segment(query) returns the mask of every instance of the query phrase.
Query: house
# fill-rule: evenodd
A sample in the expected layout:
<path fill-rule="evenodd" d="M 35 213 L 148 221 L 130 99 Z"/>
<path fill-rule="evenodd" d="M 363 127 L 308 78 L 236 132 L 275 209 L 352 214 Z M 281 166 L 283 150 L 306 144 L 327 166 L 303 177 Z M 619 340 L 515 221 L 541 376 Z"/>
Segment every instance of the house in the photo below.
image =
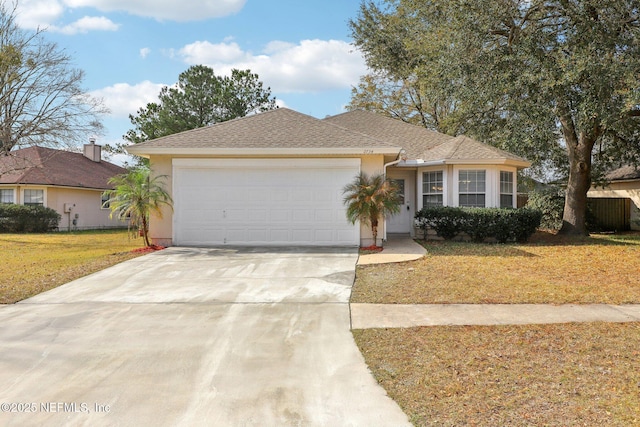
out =
<path fill-rule="evenodd" d="M 605 175 L 606 185 L 602 186 L 592 186 L 586 196 L 594 201 L 598 201 L 602 200 L 602 207 L 599 211 L 595 213 L 599 220 L 615 224 L 624 224 L 632 230 L 640 230 L 640 169 L 633 166 L 628 165 L 612 171 Z M 604 199 L 608 199 L 608 203 L 604 203 Z"/>
<path fill-rule="evenodd" d="M 320 120 L 285 108 L 275 110 L 156 139 L 128 147 L 129 153 L 149 158 L 153 174 L 167 176 L 167 187 L 174 200 L 173 210 L 166 208 L 162 216 L 151 218 L 150 235 L 156 244 L 167 245 L 368 245 L 373 244 L 370 228 L 364 225 L 352 225 L 346 219 L 342 189 L 361 171 L 368 174 L 383 173 L 398 182 L 404 194 L 400 213 L 386 219 L 386 226 L 378 236 L 383 238 L 388 233 L 414 233 L 414 213 L 424 206 L 444 205 L 457 206 L 501 206 L 516 207 L 517 170 L 530 165 L 524 159 L 463 136 L 452 137 L 370 112 L 354 111 Z"/>
<path fill-rule="evenodd" d="M 126 225 L 119 220 L 110 218 L 110 210 L 102 206 L 105 200 L 104 191 L 113 188 L 107 181 L 112 177 L 126 172 L 125 169 L 101 159 L 101 146 L 92 143 L 84 145 L 84 153 L 78 153 L 35 146 L 13 151 L 8 155 L 0 157 L 0 203 L 14 203 L 24 205 L 39 205 L 55 209 L 61 216 L 59 230 L 69 230 L 122 227 Z"/>

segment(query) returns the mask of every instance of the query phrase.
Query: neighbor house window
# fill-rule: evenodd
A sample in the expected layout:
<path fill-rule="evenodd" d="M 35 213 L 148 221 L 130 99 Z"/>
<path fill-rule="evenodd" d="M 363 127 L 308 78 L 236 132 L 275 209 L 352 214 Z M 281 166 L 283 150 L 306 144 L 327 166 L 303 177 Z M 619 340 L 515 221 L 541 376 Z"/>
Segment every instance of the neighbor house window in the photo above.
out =
<path fill-rule="evenodd" d="M 109 195 L 105 192 L 103 192 L 101 196 L 101 208 L 104 209 L 109 209 L 110 207 L 110 202 L 109 204 L 110 199 Z"/>
<path fill-rule="evenodd" d="M 459 173 L 459 206 L 464 207 L 485 207 L 486 191 L 486 170 L 461 170 Z"/>
<path fill-rule="evenodd" d="M 423 172 L 423 207 L 443 206 L 443 171 L 434 171 L 432 172 Z"/>
<path fill-rule="evenodd" d="M 44 206 L 44 190 L 24 189 L 24 205 L 31 206 Z"/>
<path fill-rule="evenodd" d="M 514 178 L 513 172 L 500 171 L 500 208 L 509 208 L 513 207 Z"/>
<path fill-rule="evenodd" d="M 12 189 L 0 189 L 0 203 L 10 204 L 15 203 L 14 198 L 14 190 Z"/>

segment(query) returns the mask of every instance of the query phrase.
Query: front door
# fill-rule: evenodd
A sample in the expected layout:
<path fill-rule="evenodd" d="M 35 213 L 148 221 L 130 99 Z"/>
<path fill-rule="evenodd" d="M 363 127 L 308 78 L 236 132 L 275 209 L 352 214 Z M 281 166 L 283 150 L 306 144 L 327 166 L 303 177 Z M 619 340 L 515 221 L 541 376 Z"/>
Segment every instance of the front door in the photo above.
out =
<path fill-rule="evenodd" d="M 415 212 L 415 171 L 409 171 L 398 169 L 390 169 L 387 174 L 388 178 L 397 182 L 402 194 L 400 207 L 400 211 L 396 214 L 391 216 L 386 219 L 387 229 L 387 233 L 413 233 L 413 229 L 412 225 Z"/>

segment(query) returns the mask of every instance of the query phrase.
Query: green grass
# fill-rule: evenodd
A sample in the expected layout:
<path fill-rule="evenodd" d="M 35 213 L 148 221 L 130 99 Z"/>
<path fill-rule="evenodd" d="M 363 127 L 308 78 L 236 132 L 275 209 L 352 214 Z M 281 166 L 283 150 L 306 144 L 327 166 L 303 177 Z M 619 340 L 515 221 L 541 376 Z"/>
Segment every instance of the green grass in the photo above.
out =
<path fill-rule="evenodd" d="M 640 424 L 640 323 L 596 323 L 501 326 L 446 326 L 385 329 L 354 330 L 353 335 L 374 376 L 417 426 L 569 426 L 631 426 Z M 428 253 L 424 259 L 412 262 L 358 267 L 352 302 L 371 303 L 618 303 L 640 303 L 640 234 L 618 236 L 598 236 L 576 239 L 561 239 L 540 235 L 530 244 L 501 245 L 446 242 L 425 242 Z"/>
<path fill-rule="evenodd" d="M 0 303 L 4 304 L 16 302 L 61 285 L 70 281 L 140 255 L 130 251 L 142 247 L 142 239 L 131 239 L 126 230 L 105 230 L 68 233 L 34 234 L 0 234 L 0 251 L 3 255 L 3 261 L 0 265 Z"/>

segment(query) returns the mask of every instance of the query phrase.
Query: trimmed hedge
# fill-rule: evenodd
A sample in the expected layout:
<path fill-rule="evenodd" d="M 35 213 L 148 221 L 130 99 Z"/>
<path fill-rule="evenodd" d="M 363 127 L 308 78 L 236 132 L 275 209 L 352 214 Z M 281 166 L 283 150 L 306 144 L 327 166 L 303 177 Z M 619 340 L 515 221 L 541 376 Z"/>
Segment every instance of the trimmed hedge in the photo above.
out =
<path fill-rule="evenodd" d="M 425 239 L 429 228 L 433 229 L 437 235 L 447 240 L 452 239 L 464 232 L 473 242 L 482 242 L 488 239 L 494 239 L 500 243 L 505 243 L 510 241 L 525 242 L 532 236 L 540 225 L 542 213 L 537 210 L 525 208 L 517 209 L 484 208 L 432 207 L 421 209 L 415 216 L 417 225 L 423 230 Z"/>
<path fill-rule="evenodd" d="M 57 229 L 61 216 L 55 210 L 41 206 L 27 206 L 12 204 L 0 204 L 0 233 L 29 233 L 48 232 Z"/>

